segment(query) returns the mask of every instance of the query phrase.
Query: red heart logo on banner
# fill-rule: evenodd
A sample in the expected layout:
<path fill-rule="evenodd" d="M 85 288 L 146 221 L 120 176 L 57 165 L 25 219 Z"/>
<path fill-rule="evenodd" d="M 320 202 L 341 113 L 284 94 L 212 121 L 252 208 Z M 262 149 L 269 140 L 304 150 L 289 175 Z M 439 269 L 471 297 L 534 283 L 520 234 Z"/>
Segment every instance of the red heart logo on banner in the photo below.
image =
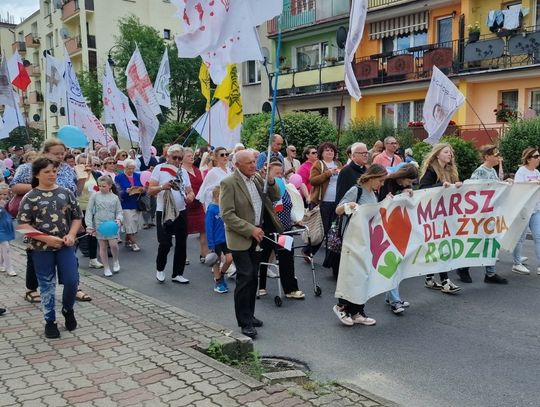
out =
<path fill-rule="evenodd" d="M 369 221 L 370 245 L 370 250 L 372 254 L 372 265 L 376 268 L 380 258 L 384 252 L 390 245 L 389 241 L 384 239 L 384 231 L 380 224 L 374 227 L 372 226 L 374 218 Z"/>
<path fill-rule="evenodd" d="M 404 256 L 407 248 L 411 233 L 412 227 L 410 219 L 407 211 L 405 208 L 397 207 L 391 212 L 389 217 L 387 218 L 387 212 L 386 208 L 380 208 L 380 212 L 384 228 L 387 234 L 402 256 Z"/>

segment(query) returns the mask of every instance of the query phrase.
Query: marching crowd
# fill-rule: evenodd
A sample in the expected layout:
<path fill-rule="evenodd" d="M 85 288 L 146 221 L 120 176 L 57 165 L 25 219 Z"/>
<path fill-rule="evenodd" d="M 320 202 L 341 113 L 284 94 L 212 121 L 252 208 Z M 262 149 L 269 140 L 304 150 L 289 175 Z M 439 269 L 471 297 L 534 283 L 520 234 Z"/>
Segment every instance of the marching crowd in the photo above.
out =
<path fill-rule="evenodd" d="M 277 243 L 277 235 L 303 225 L 304 212 L 316 213 L 322 237 L 302 246 L 306 263 L 324 246 L 324 264 L 340 279 L 340 242 L 353 210 L 363 204 L 376 203 L 399 194 L 413 194 L 415 188 L 460 187 L 462 182 L 452 147 L 444 143 L 435 145 L 419 169 L 409 148 L 403 152 L 392 135 L 369 147 L 359 141 L 347 148 L 346 156 L 340 159 L 338 148 L 331 142 L 305 146 L 300 154 L 294 145 L 284 146 L 284 139 L 275 133 L 268 151 L 259 152 L 237 143 L 234 149 L 202 147 L 195 150 L 175 144 L 165 145 L 160 157 L 154 147 L 148 163 L 133 149 L 128 151 L 95 143 L 92 151 L 69 149 L 58 139 L 47 139 L 39 152 L 28 146 L 0 150 L 0 270 L 10 276 L 17 275 L 11 262 L 9 242 L 15 239 L 14 217 L 27 244 L 26 289 L 24 294 L 26 301 L 43 304 L 46 338 L 58 338 L 60 334 L 56 321 L 55 304 L 56 275 L 63 286 L 62 309 L 66 330 L 75 330 L 77 323 L 73 309 L 75 301 L 91 301 L 91 297 L 79 289 L 77 247 L 89 258 L 88 268 L 103 269 L 104 276 L 110 277 L 121 270 L 120 243 L 134 253 L 145 249 L 136 236 L 140 229 L 156 228 L 158 246 L 155 277 L 160 284 L 165 282 L 168 255 L 174 244 L 171 282 L 188 285 L 184 272 L 187 261 L 186 245 L 188 235 L 197 234 L 200 247 L 199 260 L 213 268 L 213 291 L 220 294 L 228 293 L 227 278 L 235 277 L 234 303 L 238 324 L 245 335 L 255 338 L 263 322 L 255 317 L 255 298 L 266 294 L 266 277 L 272 271 L 267 265 L 278 259 L 280 281 L 287 298 L 301 300 L 305 297 L 295 277 L 294 252 Z M 355 304 L 340 298 L 332 310 L 343 325 L 373 325 L 377 322 L 365 313 L 365 304 Z M 495 170 L 502 160 L 497 146 L 487 145 L 480 149 L 482 163 L 472 174 L 471 179 L 499 180 L 502 175 Z M 514 182 L 540 182 L 540 152 L 535 148 L 526 148 L 522 154 L 522 165 L 514 176 Z M 428 274 L 423 285 L 427 288 L 453 295 L 462 289 L 449 278 L 449 273 L 441 272 L 438 279 Z M 540 262 L 540 205 L 538 201 L 528 225 L 533 237 L 537 258 Z M 410 305 L 395 288 L 386 294 L 386 302 L 394 314 L 401 314 Z M 513 253 L 513 271 L 520 274 L 530 273 L 521 254 L 526 229 Z M 507 280 L 497 274 L 494 266 L 486 266 L 484 282 L 507 285 Z M 468 268 L 456 270 L 459 279 L 465 283 L 472 282 Z"/>

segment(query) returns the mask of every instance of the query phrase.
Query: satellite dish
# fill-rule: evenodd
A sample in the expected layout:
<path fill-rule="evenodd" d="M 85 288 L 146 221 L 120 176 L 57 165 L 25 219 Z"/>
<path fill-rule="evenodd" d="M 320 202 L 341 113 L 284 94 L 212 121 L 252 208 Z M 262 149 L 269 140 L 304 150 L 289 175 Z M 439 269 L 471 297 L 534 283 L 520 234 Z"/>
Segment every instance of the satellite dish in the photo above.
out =
<path fill-rule="evenodd" d="M 270 63 L 270 54 L 268 48 L 264 47 L 262 47 L 261 50 L 264 60 L 263 64 Z"/>
<path fill-rule="evenodd" d="M 33 115 L 33 119 L 35 122 L 39 122 L 40 120 L 40 116 L 39 114 L 35 114 Z"/>
<path fill-rule="evenodd" d="M 267 101 L 263 103 L 262 108 L 262 112 L 266 113 L 270 113 L 272 110 L 272 105 Z"/>
<path fill-rule="evenodd" d="M 344 49 L 345 47 L 347 37 L 348 33 L 346 29 L 342 26 L 340 26 L 337 31 L 336 34 L 336 44 L 339 49 Z"/>
<path fill-rule="evenodd" d="M 23 62 L 23 66 L 25 67 L 29 67 L 31 64 L 32 66 L 31 62 L 26 59 L 23 59 L 22 62 Z"/>
<path fill-rule="evenodd" d="M 63 5 L 63 4 L 62 0 L 53 0 L 53 2 L 52 2 L 55 9 L 61 9 Z"/>
<path fill-rule="evenodd" d="M 69 39 L 71 35 L 68 29 L 64 28 L 61 28 L 59 32 L 62 39 L 65 40 Z"/>
<path fill-rule="evenodd" d="M 61 116 L 65 116 L 65 109 L 64 107 L 60 107 L 60 114 Z"/>
<path fill-rule="evenodd" d="M 53 114 L 57 112 L 58 110 L 57 105 L 55 104 L 51 104 L 49 108 L 50 110 Z"/>

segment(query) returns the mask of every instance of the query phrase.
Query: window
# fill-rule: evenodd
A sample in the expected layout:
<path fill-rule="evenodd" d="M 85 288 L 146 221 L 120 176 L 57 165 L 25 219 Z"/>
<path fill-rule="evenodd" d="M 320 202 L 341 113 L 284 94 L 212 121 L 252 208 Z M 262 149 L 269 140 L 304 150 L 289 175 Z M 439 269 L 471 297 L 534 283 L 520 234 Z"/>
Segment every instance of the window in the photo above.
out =
<path fill-rule="evenodd" d="M 530 105 L 535 111 L 538 116 L 540 113 L 540 90 L 532 90 L 530 94 Z"/>
<path fill-rule="evenodd" d="M 328 42 L 309 45 L 296 48 L 296 68 L 299 70 L 303 70 L 308 69 L 311 67 L 316 67 L 321 64 L 321 62 L 326 54 L 328 47 Z"/>
<path fill-rule="evenodd" d="M 518 108 L 518 91 L 516 90 L 512 90 L 510 91 L 502 91 L 501 94 L 501 102 L 506 105 L 507 105 L 509 109 L 517 110 Z"/>
<path fill-rule="evenodd" d="M 170 40 L 171 38 L 171 30 L 169 29 L 164 29 L 163 32 L 163 38 L 166 40 Z"/>
<path fill-rule="evenodd" d="M 246 64 L 246 84 L 251 84 L 260 83 L 261 81 L 261 67 L 259 61 L 248 61 Z"/>
<path fill-rule="evenodd" d="M 293 16 L 313 9 L 314 8 L 314 4 L 315 2 L 311 0 L 291 0 L 290 7 L 290 14 Z"/>
<path fill-rule="evenodd" d="M 46 36 L 46 46 L 49 50 L 54 48 L 53 39 L 53 34 L 51 33 Z"/>
<path fill-rule="evenodd" d="M 424 101 L 408 101 L 410 102 L 405 102 L 385 104 L 382 105 L 382 116 L 381 114 L 382 121 L 392 123 L 397 128 L 407 127 L 409 121 L 413 121 L 422 120 L 423 102 Z"/>
<path fill-rule="evenodd" d="M 442 44 L 446 46 L 450 45 L 452 38 L 452 17 L 446 17 L 437 20 L 437 42 Z"/>
<path fill-rule="evenodd" d="M 403 36 L 393 37 L 389 37 L 383 38 L 382 45 L 382 52 L 392 52 L 406 49 L 411 47 L 423 45 L 427 44 L 427 31 L 422 31 L 412 34 L 408 34 Z"/>
<path fill-rule="evenodd" d="M 57 48 L 59 45 L 59 36 L 58 29 L 55 29 L 54 36 L 55 40 L 55 44 Z"/>

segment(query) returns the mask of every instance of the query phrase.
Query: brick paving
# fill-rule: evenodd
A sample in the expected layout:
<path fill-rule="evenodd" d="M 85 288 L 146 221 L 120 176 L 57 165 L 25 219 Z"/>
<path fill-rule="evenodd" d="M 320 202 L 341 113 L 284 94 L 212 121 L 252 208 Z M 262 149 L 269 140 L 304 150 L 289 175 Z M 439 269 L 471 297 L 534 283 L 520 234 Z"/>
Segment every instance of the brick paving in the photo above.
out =
<path fill-rule="evenodd" d="M 325 386 L 323 391 L 309 391 L 303 386 L 292 382 L 267 385 L 235 369 L 217 362 L 201 352 L 213 339 L 228 346 L 250 349 L 252 342 L 247 338 L 188 313 L 96 276 L 83 277 L 81 288 L 93 297 L 94 301 L 76 304 L 76 316 L 80 326 L 73 332 L 66 331 L 59 311 L 59 325 L 62 339 L 48 340 L 43 335 L 43 319 L 39 304 L 30 304 L 23 299 L 25 254 L 20 248 L 14 248 L 14 260 L 19 277 L 10 277 L 0 272 L 0 305 L 9 309 L 0 319 L 0 406 L 85 406 L 249 406 L 355 406 L 366 407 L 389 406 L 393 404 L 350 386 L 332 385 Z"/>

